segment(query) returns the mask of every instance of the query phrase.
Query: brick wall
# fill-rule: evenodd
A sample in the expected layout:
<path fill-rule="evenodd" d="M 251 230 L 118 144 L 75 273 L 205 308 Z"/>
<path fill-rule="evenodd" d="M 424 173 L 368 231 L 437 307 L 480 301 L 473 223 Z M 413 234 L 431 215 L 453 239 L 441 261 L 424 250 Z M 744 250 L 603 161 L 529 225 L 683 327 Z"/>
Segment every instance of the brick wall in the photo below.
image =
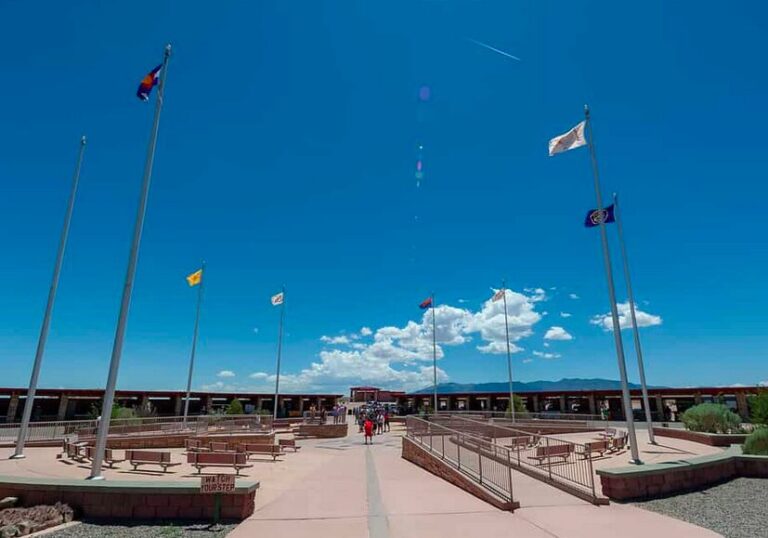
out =
<path fill-rule="evenodd" d="M 611 499 L 624 500 L 657 498 L 662 496 L 701 489 L 742 476 L 768 478 L 768 456 L 747 456 L 741 455 L 739 446 L 733 448 L 718 455 L 696 458 L 686 461 L 649 465 L 645 468 L 604 469 L 596 471 L 600 476 L 603 494 Z"/>
<path fill-rule="evenodd" d="M 347 423 L 342 424 L 326 424 L 322 425 L 308 424 L 302 424 L 298 426 L 298 434 L 301 436 L 319 438 L 339 438 L 347 436 L 348 428 Z"/>
<path fill-rule="evenodd" d="M 78 517 L 99 518 L 164 519 L 212 519 L 214 511 L 214 495 L 201 495 L 194 487 L 178 487 L 166 488 L 154 482 L 152 487 L 136 488 L 124 487 L 115 482 L 90 485 L 62 485 L 60 481 L 51 478 L 50 484 L 42 484 L 39 479 L 35 484 L 24 483 L 14 484 L 4 480 L 0 485 L 0 498 L 8 496 L 18 497 L 22 506 L 32 506 L 40 504 L 53 504 L 58 501 L 69 504 L 75 511 Z M 250 516 L 254 510 L 255 493 L 259 483 L 254 483 L 250 486 L 240 487 L 234 493 L 222 494 L 221 515 L 222 519 L 242 520 Z"/>
<path fill-rule="evenodd" d="M 746 434 L 712 434 L 701 432 L 694 432 L 682 429 L 678 429 L 658 427 L 654 427 L 653 430 L 655 435 L 663 437 L 667 437 L 692 441 L 711 446 L 724 447 L 728 447 L 734 444 L 743 444 L 747 436 Z"/>
<path fill-rule="evenodd" d="M 505 501 L 493 495 L 476 483 L 468 478 L 456 469 L 450 466 L 437 457 L 424 450 L 411 440 L 405 437 L 402 440 L 402 457 L 435 475 L 447 481 L 502 510 L 513 511 L 519 507 L 519 503 Z"/>

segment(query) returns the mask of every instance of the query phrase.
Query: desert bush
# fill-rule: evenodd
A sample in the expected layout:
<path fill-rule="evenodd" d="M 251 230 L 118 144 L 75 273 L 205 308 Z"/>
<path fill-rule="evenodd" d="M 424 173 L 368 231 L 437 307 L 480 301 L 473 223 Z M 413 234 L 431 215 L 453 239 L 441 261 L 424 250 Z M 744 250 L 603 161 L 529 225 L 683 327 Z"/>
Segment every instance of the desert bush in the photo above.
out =
<path fill-rule="evenodd" d="M 755 396 L 753 396 L 748 399 L 751 421 L 756 424 L 768 425 L 768 390 L 762 390 Z"/>
<path fill-rule="evenodd" d="M 747 437 L 743 447 L 743 454 L 760 455 L 764 455 L 768 456 L 768 427 L 759 427 Z"/>
<path fill-rule="evenodd" d="M 243 406 L 239 399 L 235 398 L 230 403 L 226 410 L 226 415 L 240 415 L 244 414 Z"/>
<path fill-rule="evenodd" d="M 681 418 L 687 429 L 691 431 L 711 433 L 733 433 L 740 430 L 741 418 L 730 410 L 727 406 L 721 404 L 705 403 L 690 408 L 684 412 Z"/>

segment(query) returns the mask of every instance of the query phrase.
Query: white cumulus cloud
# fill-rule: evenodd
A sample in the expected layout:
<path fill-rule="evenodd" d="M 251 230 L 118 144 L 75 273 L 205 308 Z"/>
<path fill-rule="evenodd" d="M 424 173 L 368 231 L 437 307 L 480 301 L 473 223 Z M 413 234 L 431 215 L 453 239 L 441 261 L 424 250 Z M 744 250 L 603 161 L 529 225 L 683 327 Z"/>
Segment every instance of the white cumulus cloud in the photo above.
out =
<path fill-rule="evenodd" d="M 544 340 L 551 340 L 566 341 L 573 340 L 574 337 L 563 328 L 559 326 L 551 326 L 547 331 L 544 336 Z"/>
<path fill-rule="evenodd" d="M 320 337 L 320 341 L 324 343 L 338 345 L 349 344 L 350 340 L 347 336 L 343 335 L 330 337 L 324 335 Z"/>
<path fill-rule="evenodd" d="M 560 315 L 563 318 L 569 318 L 573 315 L 571 313 L 565 312 L 561 312 Z"/>
<path fill-rule="evenodd" d="M 660 316 L 648 313 L 636 308 L 635 310 L 638 327 L 647 327 L 661 325 L 663 320 Z M 629 302 L 616 304 L 619 315 L 620 328 L 623 330 L 631 327 L 631 316 Z M 593 316 L 589 323 L 602 327 L 605 331 L 613 331 L 613 325 L 612 318 L 610 313 Z"/>
<path fill-rule="evenodd" d="M 537 357 L 547 359 L 553 359 L 560 358 L 561 354 L 557 353 L 543 352 L 537 351 L 533 351 L 532 354 Z"/>
<path fill-rule="evenodd" d="M 433 310 L 426 310 L 417 321 L 412 319 L 401 326 L 386 326 L 375 329 L 363 327 L 358 334 L 373 337 L 370 341 L 352 341 L 349 335 L 325 336 L 320 339 L 331 348 L 321 351 L 309 366 L 296 372 L 286 372 L 280 376 L 281 391 L 344 391 L 349 385 L 370 384 L 383 387 L 410 390 L 432 385 L 432 365 L 433 343 L 432 320 Z M 439 361 L 445 356 L 445 348 L 473 343 L 481 353 L 506 354 L 506 343 L 503 301 L 492 301 L 489 297 L 477 311 L 444 304 L 434 308 L 436 332 L 436 354 Z M 545 291 L 537 288 L 526 294 L 507 289 L 506 294 L 510 347 L 513 353 L 524 349 L 515 343 L 533 334 L 532 328 L 542 317 L 534 308 Z M 248 377 L 258 386 L 250 390 L 272 390 L 275 379 L 275 375 L 257 371 Z M 448 381 L 448 375 L 438 366 L 438 382 Z"/>
<path fill-rule="evenodd" d="M 230 378 L 235 377 L 236 374 L 233 371 L 229 370 L 220 370 L 216 375 L 221 378 Z"/>
<path fill-rule="evenodd" d="M 580 298 L 577 294 L 573 293 L 570 293 L 569 296 L 570 299 L 577 300 Z"/>

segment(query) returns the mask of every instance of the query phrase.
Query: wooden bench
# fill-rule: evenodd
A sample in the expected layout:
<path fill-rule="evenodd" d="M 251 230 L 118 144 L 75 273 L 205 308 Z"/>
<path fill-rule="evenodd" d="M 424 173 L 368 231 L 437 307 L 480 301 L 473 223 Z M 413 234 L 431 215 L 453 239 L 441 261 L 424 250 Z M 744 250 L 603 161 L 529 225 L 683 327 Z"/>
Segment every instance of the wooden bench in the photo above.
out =
<path fill-rule="evenodd" d="M 242 454 L 248 458 L 252 455 L 266 455 L 271 456 L 274 463 L 279 455 L 280 456 L 285 455 L 285 453 L 280 445 L 269 445 L 245 443 L 242 448 L 243 448 Z"/>
<path fill-rule="evenodd" d="M 191 439 L 187 438 L 189 439 L 185 439 L 185 449 L 189 452 L 205 450 L 202 441 L 198 439 Z"/>
<path fill-rule="evenodd" d="M 103 460 L 110 468 L 114 468 L 114 465 L 126 460 L 122 459 L 118 459 L 114 457 L 112 449 L 106 448 Z M 94 446 L 85 446 L 85 458 L 91 460 L 95 457 L 96 450 Z"/>
<path fill-rule="evenodd" d="M 246 463 L 247 457 L 245 453 L 225 452 L 191 452 L 187 454 L 187 462 L 197 469 L 199 475 L 202 468 L 209 467 L 229 467 L 234 468 L 238 476 L 241 469 L 253 467 L 254 466 Z"/>
<path fill-rule="evenodd" d="M 217 442 L 213 441 L 209 443 L 209 450 L 213 452 L 224 452 L 229 451 L 229 444 L 226 442 Z"/>
<path fill-rule="evenodd" d="M 296 444 L 296 439 L 278 439 L 278 446 L 282 449 L 288 448 L 288 447 L 292 448 L 294 452 L 298 451 L 301 447 Z"/>
<path fill-rule="evenodd" d="M 512 449 L 516 450 L 520 450 L 534 445 L 532 436 L 519 436 L 511 438 L 511 442 L 508 446 Z"/>
<path fill-rule="evenodd" d="M 605 452 L 609 450 L 609 440 L 603 440 L 590 442 L 585 443 L 582 455 L 585 460 L 594 453 L 599 453 L 600 456 L 603 456 Z"/>
<path fill-rule="evenodd" d="M 176 466 L 181 464 L 180 462 L 174 463 L 171 462 L 171 456 L 170 452 L 166 452 L 143 450 L 126 450 L 125 453 L 126 460 L 128 460 L 134 471 L 141 465 L 157 465 L 163 468 L 163 472 L 167 472 L 168 467 Z"/>
<path fill-rule="evenodd" d="M 605 431 L 598 434 L 601 438 L 606 439 L 611 439 L 617 435 L 617 430 L 614 428 L 606 428 Z"/>
<path fill-rule="evenodd" d="M 78 443 L 64 442 L 64 451 L 67 457 L 75 461 L 82 462 L 85 460 L 86 454 L 85 450 L 87 445 L 83 442 Z"/>
<path fill-rule="evenodd" d="M 536 452 L 534 456 L 530 456 L 527 458 L 538 460 L 540 463 L 544 460 L 548 460 L 554 457 L 562 458 L 563 462 L 567 461 L 567 460 L 574 451 L 573 445 L 569 444 L 559 444 L 561 445 L 541 446 L 536 447 Z"/>
<path fill-rule="evenodd" d="M 622 450 L 626 447 L 628 437 L 626 433 L 621 435 L 610 440 L 610 445 L 608 450 L 611 452 L 618 452 Z"/>

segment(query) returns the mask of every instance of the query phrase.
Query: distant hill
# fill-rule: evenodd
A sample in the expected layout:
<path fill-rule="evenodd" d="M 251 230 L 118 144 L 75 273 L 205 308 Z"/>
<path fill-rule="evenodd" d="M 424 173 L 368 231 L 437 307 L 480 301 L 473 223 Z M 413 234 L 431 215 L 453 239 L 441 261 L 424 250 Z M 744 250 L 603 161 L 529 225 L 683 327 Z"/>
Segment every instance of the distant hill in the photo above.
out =
<path fill-rule="evenodd" d="M 620 381 L 597 378 L 588 379 L 578 378 L 564 378 L 557 381 L 546 381 L 542 380 L 529 382 L 513 382 L 514 392 L 567 391 L 612 390 L 621 389 Z M 443 394 L 454 393 L 495 392 L 506 392 L 510 389 L 508 382 L 489 382 L 487 383 L 470 384 L 450 383 L 438 384 L 438 392 Z M 414 392 L 416 394 L 429 394 L 433 392 L 433 387 L 429 386 Z M 641 385 L 629 383 L 630 389 L 639 389 Z"/>

